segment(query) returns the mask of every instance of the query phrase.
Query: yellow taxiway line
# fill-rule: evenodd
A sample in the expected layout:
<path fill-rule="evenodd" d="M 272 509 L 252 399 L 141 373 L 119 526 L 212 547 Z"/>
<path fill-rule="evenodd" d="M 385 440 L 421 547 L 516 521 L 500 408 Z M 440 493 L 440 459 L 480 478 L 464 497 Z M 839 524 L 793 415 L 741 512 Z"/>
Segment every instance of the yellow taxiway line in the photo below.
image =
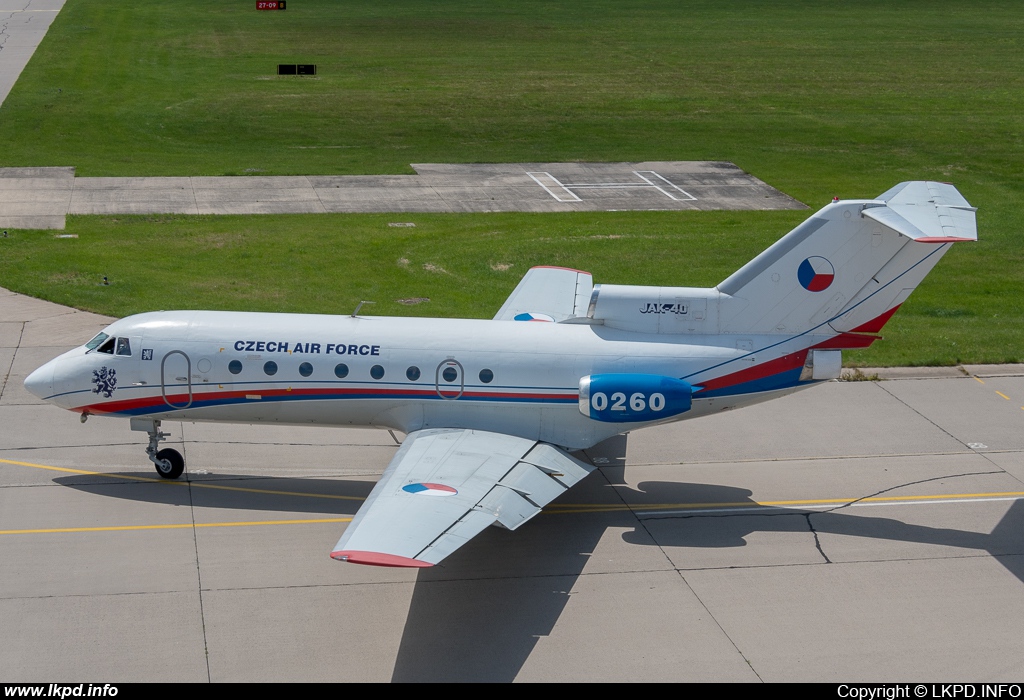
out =
<path fill-rule="evenodd" d="M 553 504 L 543 510 L 548 514 L 574 514 L 608 512 L 633 512 L 639 515 L 672 512 L 687 513 L 744 509 L 784 508 L 809 509 L 872 505 L 926 504 L 1024 499 L 1024 491 L 1008 492 L 989 492 L 908 496 L 878 496 L 874 497 L 728 502 L 633 504 L 621 503 L 599 504 Z M 167 524 L 0 530 L 0 535 L 33 534 L 53 534 L 225 527 L 342 523 L 350 522 L 352 517 L 331 518 Z M 248 493 L 346 500 L 365 500 L 361 497 L 227 486 L 191 481 L 172 481 L 155 478 L 97 472 L 10 460 L 0 458 L 0 463 L 74 474 L 105 477 L 173 486 L 187 486 Z"/>
<path fill-rule="evenodd" d="M 363 501 L 365 497 L 303 492 L 297 492 L 229 486 L 193 481 L 179 481 L 119 474 L 113 474 L 69 468 L 65 468 L 11 460 L 0 459 L 0 463 L 87 476 L 95 476 L 150 483 L 157 483 L 168 486 L 189 486 L 197 488 L 249 493 L 253 493 L 339 500 Z"/>

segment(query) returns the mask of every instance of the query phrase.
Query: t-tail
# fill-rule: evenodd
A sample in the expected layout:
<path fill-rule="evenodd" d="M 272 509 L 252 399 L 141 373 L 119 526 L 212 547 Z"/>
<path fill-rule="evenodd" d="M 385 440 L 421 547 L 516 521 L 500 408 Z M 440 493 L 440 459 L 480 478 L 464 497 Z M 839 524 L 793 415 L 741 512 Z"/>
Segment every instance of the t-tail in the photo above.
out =
<path fill-rule="evenodd" d="M 904 182 L 874 199 L 836 201 L 825 207 L 716 287 L 728 300 L 723 299 L 721 331 L 755 333 L 811 333 L 817 335 L 858 335 L 862 337 L 837 338 L 832 347 L 860 347 L 871 340 L 862 334 L 876 334 L 955 241 L 977 240 L 975 210 L 952 185 L 933 182 Z"/>
<path fill-rule="evenodd" d="M 954 242 L 977 240 L 975 210 L 951 184 L 918 181 L 902 183 L 873 199 L 833 201 L 712 289 L 595 285 L 586 316 L 607 326 L 648 333 L 755 336 L 783 336 L 779 340 L 803 338 L 803 348 L 856 348 L 869 346 L 887 321 Z"/>

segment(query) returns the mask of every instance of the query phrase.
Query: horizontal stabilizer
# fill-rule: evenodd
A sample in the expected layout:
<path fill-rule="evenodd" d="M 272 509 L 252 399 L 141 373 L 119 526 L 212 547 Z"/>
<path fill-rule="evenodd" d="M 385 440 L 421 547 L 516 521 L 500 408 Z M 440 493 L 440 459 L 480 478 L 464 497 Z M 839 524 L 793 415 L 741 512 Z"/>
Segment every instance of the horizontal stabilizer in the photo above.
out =
<path fill-rule="evenodd" d="M 593 286 L 592 276 L 588 272 L 566 268 L 538 266 L 529 270 L 495 316 L 493 320 L 548 321 L 558 322 L 573 317 L 586 315 Z"/>
<path fill-rule="evenodd" d="M 879 197 L 879 201 L 885 202 L 886 206 L 867 206 L 863 211 L 863 215 L 899 233 L 919 242 L 933 242 L 938 243 L 977 240 L 975 210 L 952 185 L 933 182 L 908 182 L 896 186 Z"/>

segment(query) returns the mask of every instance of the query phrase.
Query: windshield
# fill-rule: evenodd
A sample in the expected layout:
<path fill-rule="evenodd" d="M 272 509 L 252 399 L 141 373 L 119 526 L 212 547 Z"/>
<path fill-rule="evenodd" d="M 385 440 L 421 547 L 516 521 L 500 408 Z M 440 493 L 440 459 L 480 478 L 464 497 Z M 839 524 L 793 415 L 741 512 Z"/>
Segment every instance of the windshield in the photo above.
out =
<path fill-rule="evenodd" d="M 90 351 L 95 349 L 103 343 L 109 336 L 106 334 L 101 332 L 86 344 L 85 347 Z"/>

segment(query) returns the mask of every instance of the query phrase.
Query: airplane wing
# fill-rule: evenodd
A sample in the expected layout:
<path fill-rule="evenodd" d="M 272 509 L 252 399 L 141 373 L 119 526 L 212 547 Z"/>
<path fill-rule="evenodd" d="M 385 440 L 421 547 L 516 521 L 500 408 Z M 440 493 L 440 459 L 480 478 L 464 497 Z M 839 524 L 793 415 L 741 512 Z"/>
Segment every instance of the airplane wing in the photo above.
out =
<path fill-rule="evenodd" d="M 529 270 L 495 316 L 493 320 L 548 321 L 561 321 L 574 316 L 586 316 L 593 287 L 591 273 L 567 268 L 538 266 Z"/>
<path fill-rule="evenodd" d="M 427 429 L 410 433 L 330 555 L 337 560 L 381 566 L 424 567 L 436 564 L 491 524 L 514 530 L 541 511 L 544 506 L 595 469 L 551 445 L 497 433 L 463 429 Z"/>

